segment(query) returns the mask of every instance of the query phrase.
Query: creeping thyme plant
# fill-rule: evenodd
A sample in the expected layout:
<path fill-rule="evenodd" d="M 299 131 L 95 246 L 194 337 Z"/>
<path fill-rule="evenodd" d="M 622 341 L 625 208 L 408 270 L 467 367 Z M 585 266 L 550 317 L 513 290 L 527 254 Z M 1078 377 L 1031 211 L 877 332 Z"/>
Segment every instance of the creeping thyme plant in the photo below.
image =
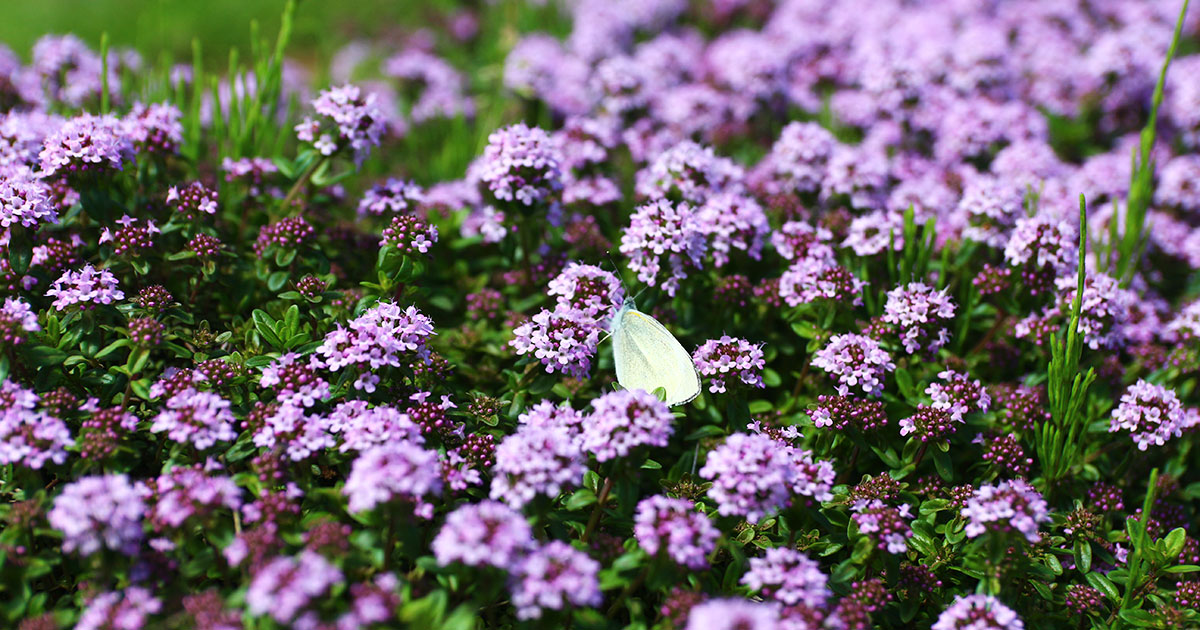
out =
<path fill-rule="evenodd" d="M 254 30 L 253 50 L 216 70 L 198 42 L 192 63 L 151 62 L 117 42 L 47 34 L 29 51 L 0 47 L 0 626 L 32 629 L 620 628 L 702 630 L 1165 628 L 1200 627 L 1200 472 L 1195 471 L 1200 411 L 1200 17 L 1176 1 L 602 0 L 430 4 L 425 22 L 354 40 L 320 63 L 290 40 L 300 5 L 288 1 L 275 40 Z M 670 409 L 657 391 L 620 389 L 608 340 L 612 318 L 630 297 L 683 343 L 702 382 L 698 399 Z"/>

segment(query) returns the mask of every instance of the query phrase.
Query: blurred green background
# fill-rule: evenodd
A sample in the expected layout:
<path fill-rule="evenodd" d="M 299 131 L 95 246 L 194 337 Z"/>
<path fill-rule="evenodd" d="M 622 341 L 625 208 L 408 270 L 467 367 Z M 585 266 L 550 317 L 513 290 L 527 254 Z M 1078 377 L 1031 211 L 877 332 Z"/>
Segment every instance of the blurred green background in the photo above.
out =
<path fill-rule="evenodd" d="M 149 62 L 156 61 L 163 52 L 178 60 L 190 60 L 192 38 L 200 39 L 205 57 L 212 61 L 225 61 L 230 48 L 236 46 L 244 56 L 249 50 L 251 20 L 257 20 L 262 34 L 273 41 L 284 4 L 283 0 L 44 0 L 40 2 L 0 0 L 0 40 L 27 61 L 31 47 L 45 33 L 74 33 L 97 49 L 102 33 L 108 31 L 113 46 L 132 46 L 144 54 Z M 289 56 L 318 64 L 326 63 L 340 45 L 352 39 L 385 35 L 390 31 L 410 31 L 421 26 L 439 23 L 447 12 L 464 3 L 453 0 L 406 0 L 394 1 L 364 0 L 302 0 L 299 5 Z"/>

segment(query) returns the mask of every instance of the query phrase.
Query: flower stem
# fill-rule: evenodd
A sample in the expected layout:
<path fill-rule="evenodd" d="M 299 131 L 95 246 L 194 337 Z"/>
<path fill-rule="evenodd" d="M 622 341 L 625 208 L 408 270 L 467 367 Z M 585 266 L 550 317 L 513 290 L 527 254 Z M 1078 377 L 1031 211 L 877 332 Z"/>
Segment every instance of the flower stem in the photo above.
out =
<path fill-rule="evenodd" d="M 301 175 L 293 185 L 279 206 L 286 211 L 298 195 L 300 191 L 316 171 L 319 168 L 328 161 L 329 156 L 322 156 L 321 158 L 313 162 Z"/>
<path fill-rule="evenodd" d="M 581 541 L 586 543 L 598 524 L 605 503 L 612 489 L 614 482 L 612 476 L 608 476 L 605 480 L 598 496 L 596 505 L 591 515 L 587 526 L 581 537 Z"/>

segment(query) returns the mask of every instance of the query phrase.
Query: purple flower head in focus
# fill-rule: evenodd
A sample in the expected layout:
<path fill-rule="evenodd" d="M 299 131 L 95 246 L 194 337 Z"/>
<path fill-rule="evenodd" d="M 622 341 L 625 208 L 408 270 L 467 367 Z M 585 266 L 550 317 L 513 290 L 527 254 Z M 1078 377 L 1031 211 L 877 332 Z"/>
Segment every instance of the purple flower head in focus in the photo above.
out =
<path fill-rule="evenodd" d="M 693 360 L 699 373 L 703 376 L 711 379 L 709 390 L 713 393 L 724 393 L 728 385 L 762 388 L 764 384 L 762 376 L 765 365 L 764 355 L 761 346 L 757 346 L 744 339 L 723 335 L 720 339 L 709 339 L 693 353 Z"/>
<path fill-rule="evenodd" d="M 812 366 L 821 368 L 837 379 L 839 395 L 847 396 L 853 388 L 861 388 L 862 392 L 871 396 L 882 395 L 883 383 L 886 373 L 895 369 L 895 365 L 886 351 L 882 349 L 878 342 L 866 336 L 854 334 L 833 335 L 825 347 L 817 352 L 812 361 Z"/>
<path fill-rule="evenodd" d="M 97 270 L 88 264 L 78 271 L 65 271 L 52 285 L 45 295 L 55 298 L 53 305 L 56 310 L 63 311 L 74 305 L 79 305 L 83 309 L 88 309 L 97 304 L 107 305 L 124 299 L 125 293 L 119 289 L 116 277 L 108 269 Z"/>
<path fill-rule="evenodd" d="M 1020 533 L 1031 545 L 1040 539 L 1039 528 L 1040 524 L 1049 522 L 1049 511 L 1045 498 L 1024 480 L 1018 479 L 1010 481 L 1002 481 L 999 485 L 985 484 L 979 487 L 962 510 L 962 516 L 968 520 L 964 531 L 970 539 L 991 531 L 1007 532 L 1012 531 Z"/>
<path fill-rule="evenodd" d="M 619 250 L 629 258 L 629 266 L 637 275 L 639 280 L 651 286 L 661 285 L 668 295 L 674 296 L 682 280 L 686 278 L 691 267 L 700 267 L 706 248 L 706 243 L 704 230 L 695 210 L 685 202 L 675 203 L 662 199 L 638 207 L 631 217 L 630 224 L 623 232 Z"/>
<path fill-rule="evenodd" d="M 742 578 L 740 583 L 761 594 L 787 606 L 801 604 L 814 608 L 821 608 L 832 594 L 827 586 L 828 578 L 820 569 L 816 562 L 803 553 L 790 548 L 778 547 L 767 549 L 764 557 L 749 559 L 749 568 Z"/>
<path fill-rule="evenodd" d="M 310 142 L 323 156 L 329 156 L 342 149 L 350 150 L 356 163 L 360 165 L 370 152 L 371 148 L 379 145 L 387 127 L 386 118 L 376 103 L 376 94 L 365 93 L 356 86 L 348 84 L 322 91 L 312 103 L 313 109 L 322 118 L 318 120 L 307 118 L 296 126 L 297 137 L 303 142 Z"/>
<path fill-rule="evenodd" d="M 652 394 L 641 390 L 620 390 L 607 393 L 592 401 L 592 412 L 582 422 L 581 447 L 584 452 L 593 454 L 599 462 L 625 457 L 639 446 L 665 447 L 674 431 L 674 417 L 665 404 Z"/>
<path fill-rule="evenodd" d="M 583 454 L 566 429 L 548 426 L 525 424 L 515 433 L 504 438 L 495 451 L 495 464 L 492 470 L 493 478 L 490 494 L 491 498 L 501 500 L 519 510 L 539 495 L 554 498 L 564 490 L 578 486 L 582 481 L 585 469 Z"/>
<path fill-rule="evenodd" d="M 1149 446 L 1164 446 L 1172 437 L 1181 437 L 1183 428 L 1190 428 L 1189 416 L 1186 412 L 1175 391 L 1162 386 L 1149 383 L 1140 378 L 1136 383 L 1130 385 L 1122 395 L 1118 407 L 1112 411 L 1109 432 L 1125 430 L 1130 432 L 1139 450 L 1146 451 Z"/>

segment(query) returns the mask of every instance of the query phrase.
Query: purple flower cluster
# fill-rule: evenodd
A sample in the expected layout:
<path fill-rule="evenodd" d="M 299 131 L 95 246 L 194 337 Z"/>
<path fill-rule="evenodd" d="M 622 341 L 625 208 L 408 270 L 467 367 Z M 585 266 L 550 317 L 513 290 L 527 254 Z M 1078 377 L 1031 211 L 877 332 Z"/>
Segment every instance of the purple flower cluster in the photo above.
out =
<path fill-rule="evenodd" d="M 140 630 L 146 625 L 148 617 L 162 611 L 162 601 L 148 589 L 140 586 L 130 586 L 122 591 L 101 593 L 92 598 L 84 610 L 75 626 L 76 630 Z"/>
<path fill-rule="evenodd" d="M 912 530 L 907 520 L 914 518 L 910 512 L 911 506 L 903 504 L 897 507 L 890 506 L 878 499 L 869 501 L 861 500 L 855 503 L 851 516 L 861 532 L 872 536 L 878 540 L 878 547 L 894 554 L 904 554 L 907 550 L 907 540 L 912 537 Z"/>
<path fill-rule="evenodd" d="M 674 417 L 665 404 L 652 394 L 641 390 L 619 390 L 605 394 L 591 401 L 592 411 L 582 424 L 580 443 L 582 450 L 595 456 L 598 462 L 602 462 L 627 456 L 640 446 L 665 447 L 674 431 Z"/>
<path fill-rule="evenodd" d="M 255 574 L 245 595 L 247 611 L 255 616 L 268 615 L 280 624 L 294 624 L 301 627 L 314 627 L 317 621 L 315 612 L 305 610 L 324 596 L 334 586 L 342 582 L 344 577 L 341 571 L 322 556 L 312 551 L 304 550 L 297 557 L 280 556 L 273 559 Z"/>
<path fill-rule="evenodd" d="M 914 282 L 888 291 L 882 320 L 897 327 L 900 340 L 906 352 L 912 354 L 923 349 L 926 354 L 933 355 L 949 340 L 949 333 L 946 327 L 955 314 L 955 305 L 947 294 L 947 288 L 940 291 L 919 282 Z"/>
<path fill-rule="evenodd" d="M 787 304 L 794 307 L 823 300 L 835 304 L 849 304 L 857 306 L 862 304 L 862 294 L 867 284 L 836 263 L 832 256 L 819 256 L 810 251 L 809 255 L 796 259 L 783 274 L 779 280 L 779 296 Z"/>
<path fill-rule="evenodd" d="M 167 437 L 173 441 L 184 444 L 190 444 L 198 450 L 203 450 L 213 447 L 216 443 L 235 440 L 238 436 L 234 429 L 235 419 L 230 409 L 230 402 L 215 393 L 188 388 L 171 396 L 152 422 L 150 429 L 153 433 L 167 432 Z"/>
<path fill-rule="evenodd" d="M 20 298 L 7 297 L 0 309 L 0 348 L 16 346 L 22 343 L 29 332 L 36 332 L 41 330 L 36 314 L 28 303 Z"/>
<path fill-rule="evenodd" d="M 407 214 L 416 210 L 424 200 L 424 192 L 420 186 L 408 181 L 389 178 L 386 182 L 373 186 L 365 192 L 357 207 L 358 215 L 363 216 L 371 215 L 380 216 L 392 214 Z"/>
<path fill-rule="evenodd" d="M 815 426 L 821 428 L 830 426 L 839 431 L 852 427 L 862 432 L 871 431 L 886 426 L 888 420 L 882 402 L 852 396 L 841 396 L 819 395 L 815 406 L 809 414 Z"/>
<path fill-rule="evenodd" d="M 412 255 L 416 253 L 427 254 L 434 243 L 438 241 L 439 234 L 436 226 L 431 225 L 414 216 L 407 215 L 393 217 L 389 226 L 382 231 L 382 242 L 395 248 L 404 255 Z"/>
<path fill-rule="evenodd" d="M 948 413 L 954 422 L 963 422 L 965 415 L 974 411 L 987 411 L 991 405 L 991 397 L 979 379 L 971 380 L 967 374 L 953 370 L 944 370 L 937 375 L 941 382 L 934 381 L 924 390 L 932 399 L 932 408 Z"/>
<path fill-rule="evenodd" d="M 587 312 L 569 305 L 559 305 L 553 310 L 543 310 L 513 330 L 514 337 L 510 344 L 519 355 L 530 354 L 541 362 L 549 373 L 560 372 L 578 378 L 585 378 L 590 371 L 592 359 L 595 355 L 603 328 L 600 322 Z"/>
<path fill-rule="evenodd" d="M 139 102 L 134 104 L 123 120 L 126 134 L 133 143 L 138 152 L 161 156 L 174 155 L 183 141 L 182 111 L 171 103 L 155 103 L 148 105 Z"/>
<path fill-rule="evenodd" d="M 601 565 L 586 554 L 559 540 L 552 540 L 531 552 L 513 569 L 511 582 L 512 598 L 519 619 L 540 619 L 546 609 L 560 610 L 568 606 L 599 606 L 603 599 L 597 575 Z"/>
<path fill-rule="evenodd" d="M 956 596 L 954 602 L 939 615 L 931 630 L 1024 630 L 1024 623 L 1013 610 L 991 595 L 975 594 L 966 596 Z"/>
<path fill-rule="evenodd" d="M 150 513 L 152 522 L 157 526 L 179 528 L 190 518 L 202 519 L 222 508 L 236 512 L 242 505 L 241 490 L 230 477 L 205 471 L 199 464 L 192 467 L 181 467 L 159 476 L 153 484 L 156 500 Z"/>
<path fill-rule="evenodd" d="M 595 266 L 572 261 L 548 284 L 548 295 L 555 297 L 558 307 L 582 312 L 599 322 L 607 322 L 624 301 L 624 291 L 619 279 L 612 273 Z"/>
<path fill-rule="evenodd" d="M 339 448 L 340 452 L 357 451 L 365 451 L 374 446 L 390 443 L 406 441 L 418 444 L 425 443 L 420 428 L 407 414 L 389 406 L 381 406 L 369 407 L 365 401 L 353 400 L 340 403 L 328 417 L 330 432 L 340 436 L 342 443 Z"/>
<path fill-rule="evenodd" d="M 708 565 L 707 555 L 715 549 L 720 532 L 707 516 L 696 508 L 692 501 L 657 495 L 639 501 L 634 521 L 634 533 L 640 546 L 649 554 L 664 552 L 677 564 L 695 570 L 705 569 Z"/>
<path fill-rule="evenodd" d="M 777 606 L 767 603 L 735 598 L 713 599 L 698 604 L 691 608 L 685 630 L 776 630 L 783 627 L 780 623 L 780 616 Z"/>
<path fill-rule="evenodd" d="M 117 279 L 110 270 L 104 269 L 98 271 L 89 264 L 78 271 L 66 271 L 53 283 L 45 296 L 55 298 L 53 305 L 56 310 L 63 311 L 74 305 L 84 309 L 92 308 L 97 304 L 107 305 L 124 299 L 125 295 L 119 288 Z"/>
<path fill-rule="evenodd" d="M 144 538 L 142 523 L 145 512 L 142 489 L 122 473 L 98 476 L 86 476 L 67 484 L 55 500 L 53 508 L 47 514 L 50 526 L 63 534 L 63 550 L 87 556 L 104 549 L 132 555 L 138 551 Z"/>
<path fill-rule="evenodd" d="M 502 500 L 515 508 L 520 509 L 540 495 L 554 497 L 564 490 L 580 485 L 586 468 L 583 455 L 576 442 L 565 429 L 541 424 L 523 424 L 517 432 L 504 438 L 495 449 L 495 464 L 492 470 L 493 478 L 490 494 L 491 498 Z"/>
<path fill-rule="evenodd" d="M 629 267 L 636 273 L 639 280 L 651 286 L 661 286 L 668 295 L 674 296 L 682 280 L 687 278 L 689 269 L 701 267 L 706 247 L 705 230 L 695 209 L 686 202 L 673 203 L 665 199 L 659 199 L 650 203 L 639 206 L 631 216 L 629 226 L 623 231 L 619 248 L 622 253 L 629 257 Z"/>
<path fill-rule="evenodd" d="M 989 531 L 1007 532 L 1012 531 L 1020 533 L 1032 544 L 1040 540 L 1039 525 L 1049 522 L 1048 506 L 1042 495 L 1024 480 L 1001 481 L 998 485 L 984 484 L 978 488 L 962 510 L 962 516 L 968 521 L 964 531 L 969 538 L 975 538 Z"/>
<path fill-rule="evenodd" d="M 488 142 L 479 167 L 479 179 L 492 197 L 501 202 L 528 207 L 553 201 L 553 197 L 562 187 L 561 167 L 563 158 L 548 134 L 542 129 L 535 127 L 531 128 L 522 123 L 517 124 L 494 131 L 488 138 Z"/>
<path fill-rule="evenodd" d="M 744 339 L 724 335 L 720 338 L 708 340 L 693 352 L 693 358 L 697 371 L 703 376 L 711 378 L 710 393 L 724 393 L 728 383 L 759 388 L 765 387 L 762 376 L 765 365 L 764 355 L 761 346 L 757 346 Z"/>
<path fill-rule="evenodd" d="M 1130 432 L 1139 450 L 1144 451 L 1150 446 L 1163 446 L 1173 437 L 1181 437 L 1183 429 L 1190 427 L 1196 414 L 1187 414 L 1182 404 L 1173 390 L 1139 379 L 1122 394 L 1119 405 L 1112 412 L 1109 432 L 1125 430 Z"/>
<path fill-rule="evenodd" d="M 387 127 L 385 117 L 376 104 L 376 94 L 365 93 L 356 86 L 348 84 L 322 91 L 312 103 L 313 109 L 324 121 L 307 118 L 295 127 L 298 139 L 304 142 L 310 142 L 323 156 L 329 156 L 342 149 L 350 149 L 356 163 L 361 164 L 372 148 L 380 144 Z"/>
<path fill-rule="evenodd" d="M 40 469 L 48 463 L 63 464 L 67 458 L 67 448 L 74 444 L 70 430 L 65 422 L 47 412 L 35 409 L 38 399 L 37 395 L 6 379 L 0 386 L 0 464 L 18 464 L 35 470 Z"/>
<path fill-rule="evenodd" d="M 719 513 L 724 516 L 735 515 L 743 517 L 752 522 L 756 522 L 788 504 L 797 473 L 789 453 L 778 443 L 766 435 L 737 433 L 729 436 L 724 443 L 710 452 L 706 462 L 699 472 L 700 476 L 713 482 L 707 494 L 717 503 Z"/>
<path fill-rule="evenodd" d="M 716 268 L 722 268 L 730 262 L 732 251 L 743 251 L 749 259 L 761 260 L 761 250 L 766 237 L 770 230 L 766 214 L 754 198 L 736 192 L 722 192 L 711 196 L 694 211 L 708 242 L 708 248 Z"/>
<path fill-rule="evenodd" d="M 764 557 L 749 559 L 749 570 L 742 576 L 741 583 L 753 590 L 761 592 L 764 596 L 788 606 L 802 604 L 811 608 L 822 608 L 832 594 L 827 586 L 828 576 L 823 573 L 816 562 L 803 553 L 787 547 L 777 547 L 767 549 Z"/>
<path fill-rule="evenodd" d="M 431 518 L 433 506 L 423 500 L 426 496 L 440 494 L 442 490 L 441 470 L 437 453 L 410 442 L 387 443 L 365 450 L 356 458 L 342 491 L 348 497 L 348 509 L 352 512 L 359 512 L 373 509 L 377 506 L 399 500 L 414 505 L 414 513 L 423 518 Z"/>
<path fill-rule="evenodd" d="M 33 177 L 31 172 L 28 176 L 10 175 L 0 168 L 0 228 L 8 228 L 14 225 L 19 225 L 29 228 L 34 228 L 44 223 L 56 223 L 58 218 L 52 191 L 45 183 Z"/>
<path fill-rule="evenodd" d="M 59 129 L 48 136 L 39 155 L 42 177 L 63 176 L 81 176 L 85 174 L 100 175 L 122 170 L 125 165 L 133 161 L 134 151 L 132 143 L 126 135 L 119 119 L 111 116 L 97 116 L 83 114 L 66 121 Z"/>
<path fill-rule="evenodd" d="M 888 372 L 896 369 L 892 359 L 876 340 L 866 336 L 855 334 L 842 334 L 833 336 L 826 345 L 814 355 L 811 364 L 826 371 L 838 381 L 837 389 L 840 395 L 848 396 L 852 388 L 860 387 L 865 395 L 880 396 L 883 390 L 883 380 Z"/>
<path fill-rule="evenodd" d="M 409 48 L 386 60 L 382 70 L 389 76 L 420 87 L 420 93 L 411 104 L 409 115 L 414 123 L 420 123 L 436 118 L 454 118 L 460 115 L 469 118 L 474 115 L 475 107 L 473 99 L 465 94 L 466 79 L 446 61 L 426 51 L 415 48 Z"/>
<path fill-rule="evenodd" d="M 432 320 L 413 306 L 403 308 L 392 302 L 379 302 L 344 326 L 340 324 L 325 336 L 323 343 L 316 350 L 311 366 L 336 372 L 351 367 L 363 370 L 353 386 L 360 391 L 373 392 L 381 377 L 375 372 L 384 367 L 400 368 L 427 361 L 430 353 L 426 345 L 427 339 L 434 334 Z"/>
<path fill-rule="evenodd" d="M 197 181 L 189 183 L 186 187 L 171 186 L 168 190 L 166 204 L 188 220 L 192 220 L 199 216 L 206 215 L 215 215 L 218 208 L 218 196 L 217 192 L 206 187 L 203 183 Z"/>
<path fill-rule="evenodd" d="M 469 566 L 490 566 L 505 570 L 512 570 L 534 546 L 532 530 L 525 517 L 511 507 L 497 501 L 485 500 L 478 503 L 461 506 L 446 516 L 446 521 L 430 546 L 440 566 L 447 566 L 457 561 Z"/>
<path fill-rule="evenodd" d="M 1076 228 L 1064 221 L 1056 221 L 1046 216 L 1036 215 L 1018 219 L 1004 251 L 1005 258 L 1010 266 L 1019 268 L 1024 286 L 1036 295 L 1053 287 L 1053 282 L 1058 276 L 1072 274 L 1077 260 L 1078 237 Z"/>

